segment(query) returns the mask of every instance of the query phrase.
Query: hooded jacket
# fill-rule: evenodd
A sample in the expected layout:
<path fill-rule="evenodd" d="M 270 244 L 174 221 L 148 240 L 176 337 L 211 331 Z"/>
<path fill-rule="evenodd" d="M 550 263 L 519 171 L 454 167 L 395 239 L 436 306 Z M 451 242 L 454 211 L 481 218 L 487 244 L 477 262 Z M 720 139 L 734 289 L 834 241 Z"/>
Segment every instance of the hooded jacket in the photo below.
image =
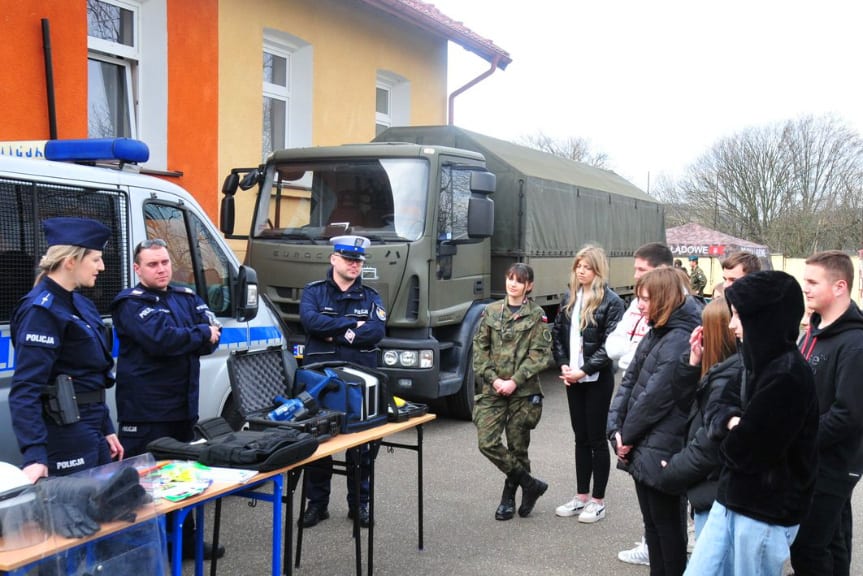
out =
<path fill-rule="evenodd" d="M 725 291 L 725 298 L 736 311 L 743 328 L 742 353 L 744 368 L 738 385 L 728 385 L 714 408 L 710 407 L 706 416 L 713 439 L 723 439 L 720 446 L 722 465 L 716 499 L 729 509 L 746 516 L 773 525 L 793 526 L 799 524 L 807 513 L 814 487 L 817 463 L 818 405 L 812 372 L 795 344 L 804 307 L 801 289 L 796 280 L 785 272 L 763 271 L 744 276 Z M 734 415 L 740 416 L 739 424 L 727 432 L 727 422 Z"/>
<path fill-rule="evenodd" d="M 819 469 L 816 483 L 818 489 L 835 495 L 848 496 L 863 472 L 863 451 L 860 443 L 863 438 L 863 388 L 860 384 L 860 378 L 863 373 L 863 314 L 853 300 L 843 315 L 826 327 L 820 329 L 821 317 L 816 313 L 812 314 L 808 331 L 800 341 L 800 349 L 813 371 L 820 413 L 818 442 L 819 454 Z"/>
<path fill-rule="evenodd" d="M 682 451 L 674 455 L 662 470 L 660 488 L 669 493 L 686 494 L 691 505 L 696 512 L 705 512 L 709 510 L 716 498 L 718 480 L 721 468 L 720 443 L 709 437 L 707 428 L 704 424 L 704 414 L 710 404 L 720 398 L 725 387 L 736 383 L 742 368 L 740 355 L 736 353 L 715 365 L 699 380 L 701 367 L 689 365 L 689 353 L 685 352 L 672 376 L 672 387 L 679 407 L 683 410 L 690 409 L 686 446 Z"/>
<path fill-rule="evenodd" d="M 651 328 L 641 341 L 613 399 L 607 422 L 607 436 L 614 443 L 615 432 L 620 432 L 623 444 L 634 446 L 629 454 L 629 471 L 635 480 L 659 490 L 661 463 L 683 448 L 688 413 L 676 406 L 671 386 L 671 375 L 681 355 L 689 346 L 689 338 L 693 329 L 700 324 L 700 308 L 692 298 L 686 298 L 683 304 L 673 312 L 664 326 Z"/>

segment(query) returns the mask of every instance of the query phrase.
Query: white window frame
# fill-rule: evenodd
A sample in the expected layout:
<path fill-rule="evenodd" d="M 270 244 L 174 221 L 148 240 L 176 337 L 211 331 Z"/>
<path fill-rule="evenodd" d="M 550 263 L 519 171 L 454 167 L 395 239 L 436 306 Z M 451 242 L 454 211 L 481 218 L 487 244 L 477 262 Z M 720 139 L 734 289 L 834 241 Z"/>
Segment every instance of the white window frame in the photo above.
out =
<path fill-rule="evenodd" d="M 127 111 L 129 115 L 130 138 L 138 138 L 139 112 L 137 104 L 138 100 L 138 76 L 141 57 L 140 45 L 141 19 L 141 4 L 116 0 L 99 0 L 100 2 L 128 10 L 132 12 L 132 47 L 123 44 L 87 35 L 88 59 L 109 63 L 123 68 L 125 73 L 127 101 Z M 89 89 L 88 91 L 88 121 L 89 119 Z"/>
<path fill-rule="evenodd" d="M 293 109 L 292 102 L 292 86 L 293 52 L 283 43 L 270 38 L 264 38 L 263 53 L 285 58 L 285 87 L 263 80 L 263 97 L 284 102 L 285 108 L 284 142 L 278 143 L 272 143 L 275 149 L 289 146 L 291 131 Z"/>
<path fill-rule="evenodd" d="M 262 96 L 285 101 L 285 138 L 284 147 L 299 147 L 312 146 L 312 75 L 313 53 L 311 44 L 290 34 L 275 29 L 264 29 L 262 53 L 269 53 L 286 59 L 286 87 L 262 81 Z M 261 130 L 261 149 L 263 152 L 263 124 Z M 259 117 L 263 120 L 263 114 Z"/>
<path fill-rule="evenodd" d="M 384 89 L 388 95 L 388 108 L 387 113 L 377 112 L 377 93 L 375 93 L 375 134 L 379 125 L 389 127 L 410 125 L 410 82 L 404 77 L 392 72 L 379 69 L 376 80 L 376 89 Z"/>

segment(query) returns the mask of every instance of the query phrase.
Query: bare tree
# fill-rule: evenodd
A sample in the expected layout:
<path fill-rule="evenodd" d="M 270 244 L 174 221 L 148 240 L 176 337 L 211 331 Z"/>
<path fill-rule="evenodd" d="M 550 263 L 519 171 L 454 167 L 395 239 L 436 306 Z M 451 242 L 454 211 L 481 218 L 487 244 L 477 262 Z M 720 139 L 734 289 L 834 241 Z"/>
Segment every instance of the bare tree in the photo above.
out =
<path fill-rule="evenodd" d="M 854 249 L 860 242 L 863 177 L 863 139 L 838 119 L 831 117 L 805 117 L 782 124 L 748 129 L 718 142 L 689 168 L 686 175 L 675 188 L 676 204 L 689 210 L 689 219 L 740 237 L 768 245 L 771 249 L 800 257 L 825 248 Z"/>
<path fill-rule="evenodd" d="M 517 140 L 518 144 L 546 152 L 556 156 L 584 163 L 599 168 L 607 168 L 608 155 L 604 153 L 591 151 L 589 141 L 579 137 L 571 137 L 563 139 L 555 139 L 540 131 L 535 134 L 523 136 Z"/>

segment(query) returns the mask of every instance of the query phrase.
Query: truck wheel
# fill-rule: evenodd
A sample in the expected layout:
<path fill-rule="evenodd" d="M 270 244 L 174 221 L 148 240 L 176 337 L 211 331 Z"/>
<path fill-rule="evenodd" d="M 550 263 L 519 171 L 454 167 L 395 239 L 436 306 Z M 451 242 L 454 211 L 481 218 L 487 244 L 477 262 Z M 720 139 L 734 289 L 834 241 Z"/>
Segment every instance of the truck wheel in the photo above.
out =
<path fill-rule="evenodd" d="M 474 399 L 476 392 L 476 386 L 472 360 L 472 347 L 467 351 L 468 364 L 461 388 L 457 393 L 447 397 L 447 408 L 451 417 L 463 420 L 471 420 L 474 406 Z"/>
<path fill-rule="evenodd" d="M 222 411 L 221 416 L 223 418 L 228 422 L 233 430 L 238 431 L 242 429 L 246 424 L 246 420 L 237 407 L 232 394 L 228 398 Z"/>

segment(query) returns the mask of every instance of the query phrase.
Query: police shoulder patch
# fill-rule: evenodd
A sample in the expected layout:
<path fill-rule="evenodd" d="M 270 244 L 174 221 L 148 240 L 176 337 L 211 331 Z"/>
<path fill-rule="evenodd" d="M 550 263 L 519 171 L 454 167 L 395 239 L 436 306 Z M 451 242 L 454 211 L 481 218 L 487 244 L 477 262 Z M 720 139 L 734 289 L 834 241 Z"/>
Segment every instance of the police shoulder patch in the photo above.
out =
<path fill-rule="evenodd" d="M 385 322 L 386 320 L 386 311 L 381 307 L 376 305 L 375 310 L 375 314 L 380 321 Z"/>
<path fill-rule="evenodd" d="M 52 293 L 46 290 L 41 293 L 33 300 L 33 304 L 47 309 L 51 307 L 53 303 L 54 297 Z"/>

